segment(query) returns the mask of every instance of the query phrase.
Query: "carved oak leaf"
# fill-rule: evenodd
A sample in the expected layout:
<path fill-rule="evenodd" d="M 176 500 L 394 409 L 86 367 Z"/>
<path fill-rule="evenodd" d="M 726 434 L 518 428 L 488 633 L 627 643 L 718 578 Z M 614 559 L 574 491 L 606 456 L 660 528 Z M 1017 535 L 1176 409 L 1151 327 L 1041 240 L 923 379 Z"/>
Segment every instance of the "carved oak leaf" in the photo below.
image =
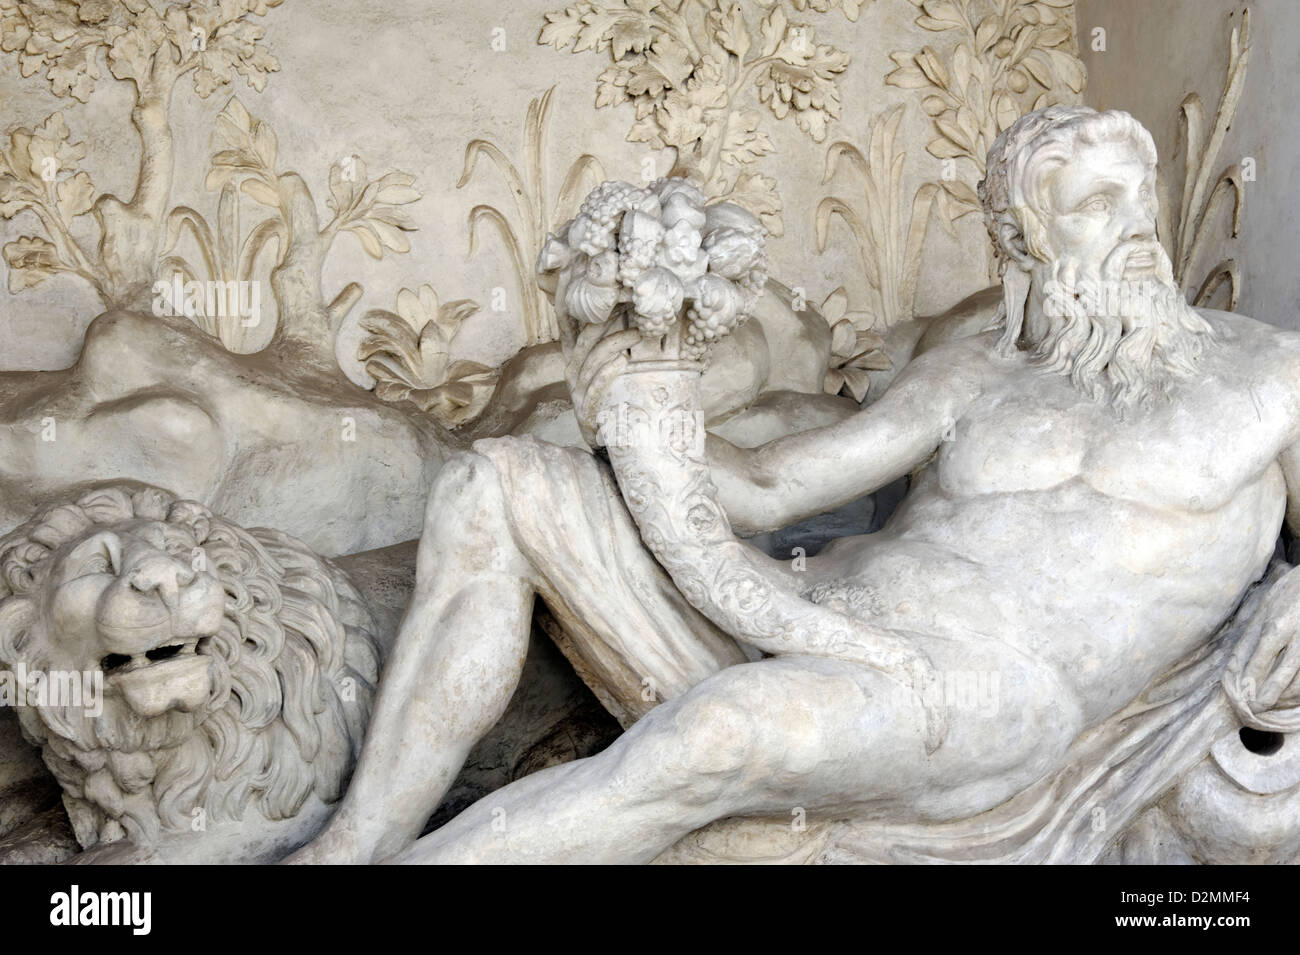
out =
<path fill-rule="evenodd" d="M 616 61 L 629 52 L 642 53 L 648 48 L 657 34 L 651 12 L 661 4 L 659 0 L 605 0 L 602 2 L 583 2 L 554 13 L 548 13 L 538 41 L 542 45 L 552 45 L 561 50 L 572 43 L 574 54 L 589 50 L 610 51 Z"/>
<path fill-rule="evenodd" d="M 734 2 L 724 9 L 715 9 L 708 14 L 708 21 L 712 40 L 729 53 L 743 61 L 751 46 L 750 29 L 744 17 L 740 3 Z"/>
<path fill-rule="evenodd" d="M 133 80 L 140 86 L 146 85 L 150 74 L 153 57 L 168 40 L 168 29 L 162 18 L 150 7 L 145 6 L 136 16 L 132 25 L 123 29 L 110 43 L 107 55 L 109 67 L 115 78 L 122 80 Z M 188 35 L 178 42 L 178 48 L 185 51 Z"/>
<path fill-rule="evenodd" d="M 95 196 L 94 185 L 88 173 L 81 171 L 57 184 L 57 206 L 64 219 L 68 220 L 85 214 L 91 211 Z"/>
<path fill-rule="evenodd" d="M 628 83 L 631 77 L 631 64 L 622 60 L 613 64 L 599 74 L 595 107 L 600 108 L 606 106 L 613 106 L 623 102 L 630 98 L 627 88 Z"/>
<path fill-rule="evenodd" d="M 572 43 L 576 44 L 583 35 L 584 27 L 583 16 L 593 11 L 593 3 L 581 3 L 557 12 L 549 12 L 545 14 L 546 23 L 540 33 L 538 43 L 542 45 L 553 45 L 558 51 Z M 582 48 L 589 49 L 596 45 L 594 41 Z M 574 49 L 575 53 L 582 50 Z"/>
<path fill-rule="evenodd" d="M 650 19 L 646 16 L 624 17 L 617 20 L 610 32 L 610 51 L 615 60 L 622 59 L 627 52 L 642 53 L 651 45 L 654 35 Z"/>
<path fill-rule="evenodd" d="M 683 88 L 670 90 L 654 108 L 653 113 L 634 125 L 627 138 L 630 142 L 644 141 L 658 148 L 669 146 L 687 149 L 702 141 L 713 143 L 719 131 L 716 121 L 710 122 L 705 111 L 725 108 L 727 101 L 727 90 L 722 78 L 722 73 L 716 61 L 707 55 Z M 701 147 L 706 153 L 711 147 L 707 144 Z"/>
<path fill-rule="evenodd" d="M 721 161 L 731 165 L 752 163 L 762 156 L 774 152 L 775 148 L 767 134 L 758 130 L 759 116 L 755 111 L 742 110 L 728 113 L 725 129 L 710 127 L 701 147 L 707 153 L 711 151 L 716 137 L 721 134 L 721 141 L 718 145 L 718 154 Z"/>
<path fill-rule="evenodd" d="M 230 83 L 235 72 L 244 77 L 250 87 L 260 92 L 265 88 L 268 73 L 279 70 L 278 62 L 267 48 L 256 42 L 265 34 L 261 27 L 245 22 L 233 22 L 219 27 L 215 35 L 198 54 L 198 65 L 194 77 L 195 91 L 201 98 L 205 98 L 218 88 Z"/>
<path fill-rule="evenodd" d="M 9 269 L 8 288 L 11 293 L 16 293 L 39 284 L 55 272 L 64 270 L 55 245 L 44 238 L 35 236 L 23 236 L 3 247 L 3 257 Z"/>
<path fill-rule="evenodd" d="M 674 91 L 665 98 L 661 107 L 657 109 L 653 124 L 645 132 L 653 135 L 652 144 L 658 147 L 668 146 L 683 147 L 692 145 L 708 132 L 708 127 L 703 120 L 703 108 L 692 102 L 690 96 Z"/>
<path fill-rule="evenodd" d="M 85 157 L 87 150 L 84 142 L 71 143 L 69 130 L 61 111 L 52 114 L 28 134 L 26 130 L 15 130 L 11 135 L 11 142 L 15 151 L 24 141 L 27 157 L 27 171 L 33 184 L 38 184 L 61 172 L 74 170 L 80 160 Z M 22 175 L 16 166 L 13 172 Z M 10 157 L 14 161 L 18 161 L 17 155 Z"/>
<path fill-rule="evenodd" d="M 33 199 L 28 188 L 15 177 L 6 172 L 0 171 L 0 217 L 7 220 L 12 218 L 20 212 L 30 207 Z"/>
<path fill-rule="evenodd" d="M 629 94 L 659 96 L 666 90 L 682 86 L 693 71 L 694 65 L 684 47 L 668 33 L 660 33 L 646 53 L 631 63 L 627 88 Z"/>

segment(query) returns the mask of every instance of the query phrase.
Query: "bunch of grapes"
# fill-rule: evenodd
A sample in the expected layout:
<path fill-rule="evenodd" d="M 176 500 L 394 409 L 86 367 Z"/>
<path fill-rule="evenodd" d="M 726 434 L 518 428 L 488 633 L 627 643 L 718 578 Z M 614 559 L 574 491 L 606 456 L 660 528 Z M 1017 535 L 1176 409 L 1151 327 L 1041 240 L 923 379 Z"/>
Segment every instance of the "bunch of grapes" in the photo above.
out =
<path fill-rule="evenodd" d="M 737 300 L 745 301 L 748 293 L 720 277 L 714 277 L 712 282 L 705 280 L 686 315 L 687 326 L 683 344 L 690 357 L 699 358 L 709 345 L 730 334 L 744 321 L 749 312 Z"/>
<path fill-rule="evenodd" d="M 611 181 L 602 184 L 585 198 L 570 228 L 569 243 L 590 256 L 594 256 L 613 247 L 615 234 L 623 214 L 632 208 L 657 213 L 658 200 L 652 193 L 622 181 Z"/>
<path fill-rule="evenodd" d="M 744 303 L 741 310 L 746 314 L 751 313 L 756 306 L 765 288 L 768 275 L 768 263 L 765 250 L 760 249 L 751 268 L 736 280 L 736 284 L 742 291 L 744 295 Z"/>
<path fill-rule="evenodd" d="M 620 241 L 618 277 L 624 287 L 631 288 L 637 276 L 655 264 L 658 252 L 659 241 L 647 238 L 631 238 Z"/>
<path fill-rule="evenodd" d="M 633 312 L 633 318 L 644 339 L 655 339 L 661 337 L 667 333 L 668 327 L 675 319 L 675 314 L 670 312 L 648 315 L 638 312 Z"/>

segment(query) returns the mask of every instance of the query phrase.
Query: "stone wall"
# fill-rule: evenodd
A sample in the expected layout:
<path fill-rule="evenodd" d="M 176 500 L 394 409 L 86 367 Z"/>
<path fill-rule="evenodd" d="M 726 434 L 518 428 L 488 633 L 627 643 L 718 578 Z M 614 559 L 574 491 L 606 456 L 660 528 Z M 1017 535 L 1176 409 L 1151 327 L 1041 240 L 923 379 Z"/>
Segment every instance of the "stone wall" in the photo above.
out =
<path fill-rule="evenodd" d="M 464 299 L 478 303 L 454 346 L 456 356 L 496 365 L 546 330 L 547 314 L 531 283 L 537 230 L 568 218 L 595 170 L 556 208 L 562 181 L 580 156 L 591 156 L 606 176 L 640 180 L 674 170 L 675 142 L 684 144 L 676 168 L 711 178 L 714 195 L 732 192 L 782 228 L 772 241 L 773 275 L 817 304 L 841 284 L 848 295 L 830 308 L 876 330 L 948 306 L 987 283 L 989 264 L 973 196 L 986 146 L 1001 125 L 1040 102 L 1074 101 L 1083 76 L 1073 56 L 1073 4 L 1064 0 L 788 0 L 777 4 L 685 2 L 652 4 L 650 15 L 621 0 L 576 4 L 568 17 L 562 0 L 467 4 L 445 0 L 287 0 L 244 17 L 280 69 L 254 76 L 262 91 L 252 89 L 220 61 L 178 80 L 170 115 L 177 162 L 168 207 L 191 207 L 221 245 L 217 183 L 208 178 L 218 115 L 232 96 L 276 136 L 275 170 L 301 173 L 324 225 L 330 218 L 330 175 L 409 173 L 421 198 L 394 207 L 415 229 L 365 237 L 383 257 L 368 256 L 356 233 L 340 232 L 325 257 L 322 282 L 326 302 L 352 281 L 365 290 L 344 323 L 339 348 L 343 368 L 358 382 L 369 382 L 355 357 L 360 319 L 372 308 L 393 310 L 399 289 L 430 285 L 441 304 Z M 133 90 L 120 61 L 95 52 L 97 79 L 66 59 L 18 56 L 25 27 L 8 14 L 0 76 L 8 122 L 32 129 L 60 110 L 71 142 L 86 145 L 75 167 L 91 176 L 84 206 L 103 192 L 130 198 L 142 147 L 130 124 Z M 1 300 L 0 369 L 52 369 L 68 366 L 79 352 L 81 331 L 105 304 L 82 277 L 34 270 L 9 285 L 36 284 Z M 108 25 L 92 0 L 27 4 L 86 33 Z M 244 188 L 229 229 L 241 243 L 271 211 Z M 622 95 L 598 79 L 607 69 L 645 90 L 641 122 L 631 101 L 597 108 L 598 98 Z M 530 104 L 548 95 L 539 152 L 532 169 L 525 155 Z M 236 350 L 254 350 L 270 338 L 272 318 L 227 335 Z M 44 233 L 28 210 L 0 223 L 0 241 Z M 71 218 L 70 231 L 92 254 L 99 237 L 93 214 Z M 182 224 L 174 253 L 204 272 L 193 230 Z M 248 272 L 263 280 L 277 255 L 272 241 Z M 542 210 L 543 223 L 521 222 L 517 200 Z M 465 177 L 467 144 L 490 143 Z M 826 250 L 818 253 L 818 205 L 830 195 L 846 203 L 820 206 Z M 46 70 L 53 62 L 56 80 L 75 95 L 55 96 Z M 856 240 L 837 209 L 863 218 Z M 507 186 L 506 162 L 520 173 L 520 195 Z M 520 246 L 518 263 L 507 251 L 502 224 Z M 471 255 L 469 219 L 478 208 L 477 248 Z M 609 41 L 629 51 L 619 72 Z"/>

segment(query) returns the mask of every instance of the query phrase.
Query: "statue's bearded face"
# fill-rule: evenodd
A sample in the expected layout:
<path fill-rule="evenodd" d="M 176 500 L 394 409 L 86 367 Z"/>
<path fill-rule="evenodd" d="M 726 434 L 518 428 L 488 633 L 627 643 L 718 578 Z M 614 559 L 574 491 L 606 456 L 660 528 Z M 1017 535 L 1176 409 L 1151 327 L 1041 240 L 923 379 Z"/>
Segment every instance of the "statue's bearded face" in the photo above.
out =
<path fill-rule="evenodd" d="M 1169 262 L 1156 238 L 1155 173 L 1132 144 L 1123 141 L 1081 145 L 1073 159 L 1046 172 L 1039 191 L 1049 207 L 1043 218 L 1044 236 L 1052 260 L 1041 265 L 1058 272 L 1057 279 L 1072 284 L 1081 279 L 1137 282 L 1155 277 Z M 1158 277 L 1168 284 L 1173 275 L 1166 273 Z"/>
<path fill-rule="evenodd" d="M 1090 141 L 1083 135 L 1075 141 L 1067 159 L 1057 158 L 1032 173 L 1030 227 L 1026 229 L 1026 244 L 1033 261 L 1029 269 L 1037 303 L 1024 328 L 1039 364 L 1069 374 L 1076 386 L 1089 395 L 1123 405 L 1147 402 L 1153 395 L 1167 393 L 1172 383 L 1191 374 L 1209 326 L 1189 307 L 1175 283 L 1171 264 L 1156 235 L 1155 165 L 1129 136 Z"/>

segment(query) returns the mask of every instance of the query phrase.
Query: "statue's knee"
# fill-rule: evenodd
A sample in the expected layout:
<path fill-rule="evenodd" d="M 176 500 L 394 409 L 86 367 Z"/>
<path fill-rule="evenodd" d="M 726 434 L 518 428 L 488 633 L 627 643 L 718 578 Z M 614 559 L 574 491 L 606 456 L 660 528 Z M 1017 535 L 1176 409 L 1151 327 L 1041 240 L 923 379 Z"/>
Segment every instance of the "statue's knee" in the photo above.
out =
<path fill-rule="evenodd" d="M 660 766 L 682 790 L 685 798 L 711 801 L 719 797 L 749 774 L 763 755 L 759 746 L 756 720 L 745 706 L 724 697 L 702 696 L 684 701 L 665 728 L 672 740 L 662 749 Z"/>
<path fill-rule="evenodd" d="M 494 463 L 487 457 L 473 451 L 463 451 L 450 456 L 443 465 L 433 483 L 426 506 L 426 524 L 436 519 L 445 519 L 449 512 L 467 515 L 475 513 L 498 502 L 501 495 L 499 476 Z"/>

